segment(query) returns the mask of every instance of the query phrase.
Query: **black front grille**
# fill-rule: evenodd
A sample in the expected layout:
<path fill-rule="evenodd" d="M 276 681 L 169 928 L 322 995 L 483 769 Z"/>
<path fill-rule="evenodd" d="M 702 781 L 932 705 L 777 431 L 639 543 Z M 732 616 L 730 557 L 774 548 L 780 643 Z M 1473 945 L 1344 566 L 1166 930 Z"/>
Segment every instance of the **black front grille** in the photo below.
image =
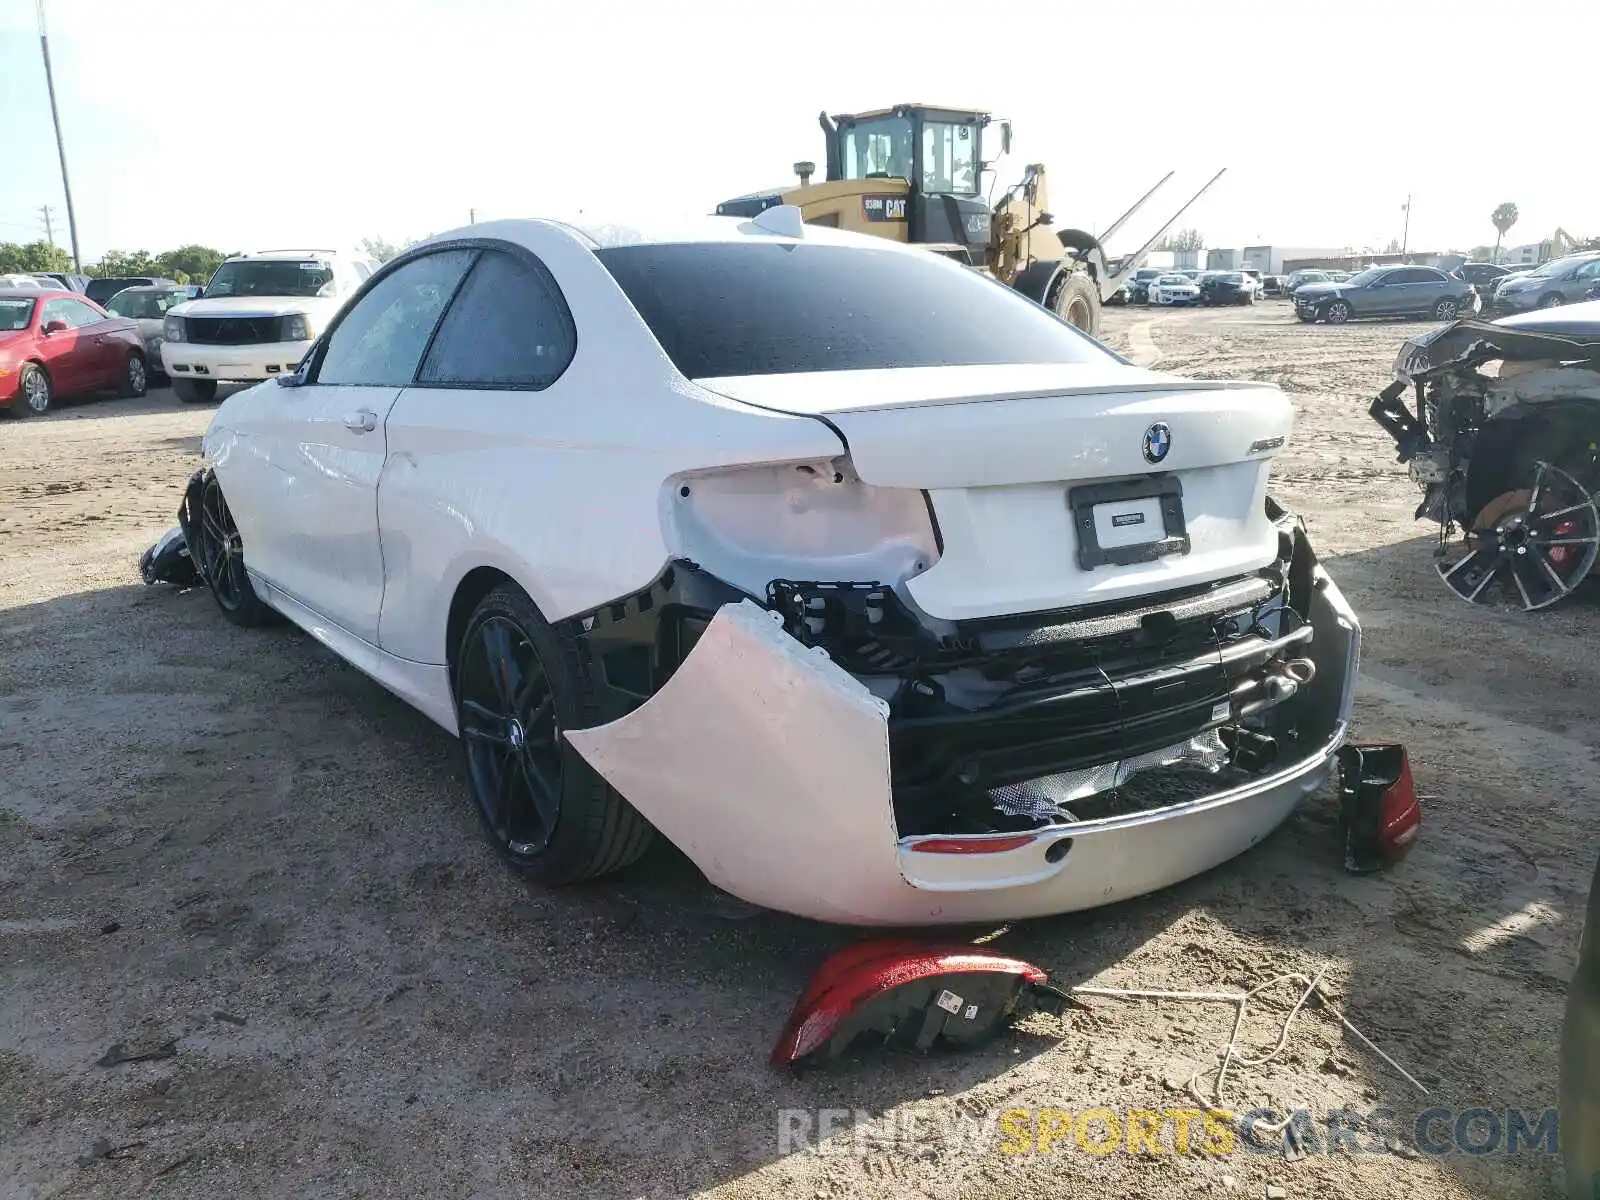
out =
<path fill-rule="evenodd" d="M 259 317 L 188 317 L 186 323 L 187 340 L 200 344 L 227 345 L 240 345 L 274 343 L 286 340 L 281 337 L 282 318 L 271 316 Z"/>

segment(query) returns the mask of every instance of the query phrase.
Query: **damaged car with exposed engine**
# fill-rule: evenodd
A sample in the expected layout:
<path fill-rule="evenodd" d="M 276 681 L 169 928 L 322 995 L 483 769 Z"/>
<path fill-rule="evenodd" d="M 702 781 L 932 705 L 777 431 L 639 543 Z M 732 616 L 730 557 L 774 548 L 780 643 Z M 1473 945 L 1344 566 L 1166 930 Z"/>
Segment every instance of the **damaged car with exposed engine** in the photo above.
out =
<path fill-rule="evenodd" d="M 1572 596 L 1592 570 L 1600 540 L 1600 449 L 1600 302 L 1586 302 L 1491 321 L 1463 320 L 1406 341 L 1395 363 L 1395 380 L 1370 404 L 1370 415 L 1395 439 L 1399 458 L 1424 496 L 1414 515 L 1439 525 L 1438 574 L 1454 593 L 1476 604 L 1510 604 L 1530 611 L 1549 607 Z"/>
<path fill-rule="evenodd" d="M 182 505 L 185 564 L 174 541 L 150 556 L 196 572 L 235 624 L 283 615 L 461 740 L 474 808 L 498 855 L 536 881 L 553 885 L 608 874 L 638 858 L 657 835 L 676 845 L 713 884 L 753 904 L 840 924 L 942 924 L 1055 914 L 1136 896 L 1201 873 L 1257 844 L 1332 776 L 1352 709 L 1361 627 L 1295 518 L 1267 495 L 1269 468 L 1291 433 L 1291 404 L 1272 384 L 1186 379 L 1139 368 L 1006 286 L 922 249 L 802 222 L 797 208 L 778 205 L 751 219 L 715 217 L 654 229 L 518 219 L 478 224 L 414 245 L 379 270 L 328 325 L 293 373 L 228 397 L 215 413 Z"/>

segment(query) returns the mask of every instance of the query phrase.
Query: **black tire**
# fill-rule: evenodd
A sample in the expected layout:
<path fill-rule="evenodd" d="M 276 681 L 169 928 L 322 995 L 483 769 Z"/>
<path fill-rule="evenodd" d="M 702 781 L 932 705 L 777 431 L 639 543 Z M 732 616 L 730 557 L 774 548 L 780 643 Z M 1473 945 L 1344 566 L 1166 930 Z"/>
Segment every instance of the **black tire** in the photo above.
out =
<path fill-rule="evenodd" d="M 1348 322 L 1352 316 L 1352 312 L 1348 303 L 1342 300 L 1336 300 L 1323 305 L 1320 311 L 1320 318 L 1330 324 L 1343 324 Z"/>
<path fill-rule="evenodd" d="M 207 403 L 214 401 L 218 384 L 213 380 L 173 379 L 172 388 L 179 401 L 186 404 Z"/>
<path fill-rule="evenodd" d="M 148 390 L 149 380 L 148 368 L 144 356 L 138 352 L 129 352 L 119 384 L 118 393 L 122 398 L 136 398 L 144 396 Z"/>
<path fill-rule="evenodd" d="M 256 595 L 245 568 L 242 542 L 218 480 L 212 474 L 207 476 L 202 487 L 191 556 L 222 614 L 230 622 L 241 627 L 254 627 L 272 622 L 276 614 Z"/>
<path fill-rule="evenodd" d="M 1098 337 L 1101 326 L 1101 299 L 1092 281 L 1082 272 L 1062 273 L 1055 285 L 1048 306 L 1061 318 L 1092 337 Z"/>
<path fill-rule="evenodd" d="M 1085 273 L 1068 270 L 1059 261 L 1040 261 L 1032 264 L 1019 273 L 1013 284 L 1014 288 L 1089 335 L 1097 337 L 1101 326 L 1101 306 L 1098 292 Z"/>
<path fill-rule="evenodd" d="M 43 415 L 48 412 L 53 401 L 53 387 L 48 374 L 40 365 L 31 362 L 23 364 L 19 377 L 17 395 L 11 407 L 12 412 L 19 417 Z"/>
<path fill-rule="evenodd" d="M 1436 302 L 1431 312 L 1433 319 L 1441 321 L 1455 321 L 1461 316 L 1461 301 L 1453 297 L 1445 297 Z"/>
<path fill-rule="evenodd" d="M 1578 967 L 1569 986 L 1561 1042 L 1558 1126 L 1570 1200 L 1591 1200 L 1600 1194 L 1600 867 L 1596 870 L 1589 901 L 1588 912 L 1580 944 Z"/>
<path fill-rule="evenodd" d="M 518 872 L 539 883 L 559 886 L 616 872 L 642 856 L 655 836 L 654 827 L 596 773 L 560 734 L 561 728 L 585 728 L 598 722 L 597 683 L 585 647 L 568 634 L 552 629 L 529 597 L 513 583 L 498 585 L 480 602 L 467 623 L 452 664 L 452 684 L 469 786 L 483 831 L 498 855 Z"/>
<path fill-rule="evenodd" d="M 1542 309 L 1549 309 L 1561 306 L 1565 303 L 1564 297 L 1557 293 L 1553 293 L 1540 302 L 1538 307 Z"/>

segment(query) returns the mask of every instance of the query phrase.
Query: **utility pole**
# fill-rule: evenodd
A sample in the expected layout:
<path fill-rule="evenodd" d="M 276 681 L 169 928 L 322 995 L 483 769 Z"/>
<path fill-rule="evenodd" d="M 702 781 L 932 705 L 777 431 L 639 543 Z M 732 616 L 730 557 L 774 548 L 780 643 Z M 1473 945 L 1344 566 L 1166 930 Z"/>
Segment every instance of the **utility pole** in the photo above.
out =
<path fill-rule="evenodd" d="M 469 208 L 469 225 L 475 224 L 475 208 Z"/>
<path fill-rule="evenodd" d="M 1408 194 L 1407 200 L 1403 207 L 1405 215 L 1402 242 L 1402 257 L 1406 255 L 1408 246 L 1409 224 L 1409 217 L 1412 199 L 1411 194 Z"/>
<path fill-rule="evenodd" d="M 53 81 L 45 19 L 44 0 L 36 0 L 42 54 L 61 169 L 69 230 L 74 272 L 81 271 L 81 261 L 66 159 Z"/>
<path fill-rule="evenodd" d="M 52 248 L 55 248 L 52 219 L 52 206 L 47 204 L 39 206 L 48 242 Z"/>

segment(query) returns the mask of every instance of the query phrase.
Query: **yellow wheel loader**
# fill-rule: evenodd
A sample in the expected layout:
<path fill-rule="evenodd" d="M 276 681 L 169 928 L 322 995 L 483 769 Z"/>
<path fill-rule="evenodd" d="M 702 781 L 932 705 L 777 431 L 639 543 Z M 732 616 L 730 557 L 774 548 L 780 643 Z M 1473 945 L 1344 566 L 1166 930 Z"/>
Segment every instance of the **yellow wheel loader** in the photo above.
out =
<path fill-rule="evenodd" d="M 982 176 L 993 167 L 983 156 L 984 133 L 994 119 L 986 112 L 913 104 L 855 114 L 818 115 L 826 139 L 825 180 L 813 185 L 814 163 L 796 162 L 799 185 L 740 196 L 717 205 L 717 214 L 752 218 L 777 205 L 799 206 L 805 223 L 842 228 L 920 245 L 993 275 L 1091 335 L 1099 333 L 1101 306 L 1136 269 L 1146 251 L 1224 172 L 1218 173 L 1136 251 L 1111 268 L 1102 245 L 1172 176 L 1164 177 L 1098 237 L 1078 228 L 1053 231 L 1042 164 L 1026 165 L 1022 178 L 992 204 L 981 190 Z M 1010 152 L 1011 122 L 999 121 L 999 153 Z"/>

